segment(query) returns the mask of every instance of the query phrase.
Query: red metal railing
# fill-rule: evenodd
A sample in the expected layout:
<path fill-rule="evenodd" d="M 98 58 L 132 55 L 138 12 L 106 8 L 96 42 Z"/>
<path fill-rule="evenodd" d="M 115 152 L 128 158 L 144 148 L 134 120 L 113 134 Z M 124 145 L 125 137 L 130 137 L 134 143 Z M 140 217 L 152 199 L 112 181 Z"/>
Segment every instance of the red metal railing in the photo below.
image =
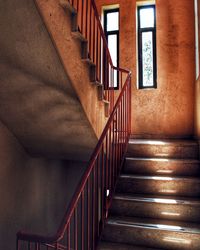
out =
<path fill-rule="evenodd" d="M 83 44 L 85 44 L 87 48 L 84 54 L 85 59 L 89 61 L 93 65 L 94 69 L 94 73 L 93 80 L 94 81 L 103 86 L 103 96 L 104 100 L 108 101 L 110 105 L 110 112 L 112 112 L 114 106 L 115 98 L 114 91 L 114 87 L 116 87 L 117 81 L 116 77 L 118 74 L 117 72 L 118 70 L 113 64 L 111 56 L 108 48 L 106 39 L 99 17 L 95 2 L 94 0 L 62 0 L 62 6 L 66 1 L 74 10 L 74 23 L 73 27 L 74 31 L 78 31 L 84 39 Z M 121 90 L 122 83 L 118 86 Z"/>
<path fill-rule="evenodd" d="M 56 234 L 48 237 L 20 232 L 17 233 L 17 250 L 49 250 L 51 249 L 62 250 L 66 249 L 85 250 L 95 249 L 97 242 L 107 216 L 107 212 L 115 187 L 116 181 L 122 166 L 130 133 L 131 120 L 131 77 L 129 73 L 118 99 L 110 116 L 106 126 L 100 138 L 89 163 L 89 165 L 75 193 L 68 209 Z"/>
<path fill-rule="evenodd" d="M 32 234 L 21 232 L 17 233 L 16 250 L 49 250 L 53 249 L 60 250 L 68 250 L 72 249 L 79 250 L 86 250 L 95 249 L 97 241 L 104 225 L 110 203 L 115 187 L 116 181 L 122 166 L 130 133 L 131 125 L 131 75 L 129 71 L 119 68 L 114 67 L 112 62 L 103 31 L 98 15 L 94 0 L 69 0 L 70 3 L 77 12 L 78 24 L 80 31 L 88 41 L 88 56 L 94 64 L 96 68 L 96 80 L 104 85 L 104 98 L 110 102 L 110 116 L 103 132 L 93 153 L 87 169 L 73 197 L 69 207 L 65 214 L 58 230 L 54 236 L 45 236 Z M 114 71 L 118 71 L 118 77 L 120 93 L 114 106 Z M 92 31 L 95 35 L 91 35 Z"/>

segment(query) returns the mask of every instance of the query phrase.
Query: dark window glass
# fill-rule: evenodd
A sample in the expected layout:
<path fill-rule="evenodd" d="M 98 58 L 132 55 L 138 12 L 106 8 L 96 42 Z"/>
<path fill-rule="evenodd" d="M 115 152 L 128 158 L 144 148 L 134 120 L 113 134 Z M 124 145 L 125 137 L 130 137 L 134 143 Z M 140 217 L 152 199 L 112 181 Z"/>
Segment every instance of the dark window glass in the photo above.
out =
<path fill-rule="evenodd" d="M 108 45 L 108 46 L 111 56 L 114 66 L 118 67 L 119 65 L 119 9 L 117 8 L 118 9 L 105 10 L 104 13 L 104 30 Z M 116 69 L 114 72 L 114 88 L 118 89 L 118 75 Z"/>
<path fill-rule="evenodd" d="M 139 6 L 138 9 L 138 57 L 139 79 L 139 88 L 155 88 L 157 87 L 156 78 L 157 73 L 156 64 L 156 30 L 155 5 L 150 5 L 148 6 Z"/>

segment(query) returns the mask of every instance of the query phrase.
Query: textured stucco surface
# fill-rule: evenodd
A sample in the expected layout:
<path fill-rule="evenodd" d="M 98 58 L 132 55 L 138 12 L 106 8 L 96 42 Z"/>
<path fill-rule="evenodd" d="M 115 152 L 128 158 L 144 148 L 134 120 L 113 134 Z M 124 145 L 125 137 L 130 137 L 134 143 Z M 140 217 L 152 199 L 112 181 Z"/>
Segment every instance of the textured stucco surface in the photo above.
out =
<path fill-rule="evenodd" d="M 105 116 L 105 107 L 103 102 L 98 100 L 98 88 L 90 82 L 90 74 L 89 65 L 81 60 L 81 42 L 73 37 L 71 28 L 72 22 L 71 15 L 68 10 L 64 10 L 59 4 L 59 1 L 51 0 L 35 0 L 41 15 L 56 47 L 61 60 L 66 71 L 71 81 L 84 110 L 95 132 L 98 137 L 100 136 L 107 120 Z"/>
<path fill-rule="evenodd" d="M 168 0 L 170 1 L 160 0 L 156 0 L 157 12 L 157 85 L 157 89 L 138 90 L 136 80 L 136 2 L 129 0 L 110 1 L 102 0 L 96 0 L 100 14 L 102 6 L 120 3 L 120 66 L 131 69 L 133 77 L 132 78 L 132 131 L 133 135 L 140 137 L 189 137 L 193 135 L 194 131 L 194 94 L 195 72 L 195 59 L 194 36 L 194 10 L 193 1 L 184 0 L 180 1 Z"/>
<path fill-rule="evenodd" d="M 0 80 L 1 84 L 0 93 L 0 117 L 7 126 L 16 136 L 27 150 L 33 154 L 41 155 L 45 155 L 49 157 L 61 157 L 69 159 L 88 159 L 97 141 L 97 138 L 73 87 L 71 83 L 71 80 L 65 71 L 59 57 L 33 0 L 9 0 L 7 1 L 1 1 L 0 6 Z M 70 43 L 75 42 L 71 40 L 68 44 L 62 41 L 70 51 Z M 70 27 L 70 23 L 65 22 L 65 26 Z M 74 77 L 80 78 L 80 74 Z"/>
<path fill-rule="evenodd" d="M 0 173 L 0 250 L 14 250 L 16 241 L 16 233 L 20 230 L 26 231 L 31 233 L 48 234 L 53 234 L 57 231 L 59 224 L 60 224 L 70 200 L 75 190 L 86 167 L 86 163 L 82 162 L 65 161 L 40 158 L 34 158 L 27 154 L 24 149 L 19 143 L 15 136 L 0 122 L 0 161 L 1 159 Z"/>
<path fill-rule="evenodd" d="M 199 141 L 200 139 L 200 79 L 198 76 L 198 78 L 195 85 L 195 135 L 198 139 Z M 200 47 L 200 0 L 196 1 L 198 2 L 198 26 L 199 34 L 198 32 L 199 38 L 199 49 Z M 200 50 L 199 52 L 199 60 L 200 58 Z"/>

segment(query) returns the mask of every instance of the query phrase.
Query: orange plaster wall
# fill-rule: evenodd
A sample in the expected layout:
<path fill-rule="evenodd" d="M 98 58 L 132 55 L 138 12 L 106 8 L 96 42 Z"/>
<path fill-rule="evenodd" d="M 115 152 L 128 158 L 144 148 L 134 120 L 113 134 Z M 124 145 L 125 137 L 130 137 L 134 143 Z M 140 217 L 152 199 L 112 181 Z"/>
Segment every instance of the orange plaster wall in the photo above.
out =
<path fill-rule="evenodd" d="M 102 131 L 105 126 L 107 119 L 105 115 L 105 107 L 103 102 L 98 100 L 98 92 L 97 87 L 90 82 L 89 71 L 89 66 L 81 61 L 81 42 L 76 39 L 72 36 L 71 29 L 71 19 L 70 15 L 68 11 L 64 11 L 62 7 L 59 5 L 59 1 L 51 0 L 34 0 L 37 6 L 43 20 L 46 26 L 59 55 L 63 65 L 69 77 L 76 92 L 89 121 L 92 126 L 97 137 L 100 137 Z"/>
<path fill-rule="evenodd" d="M 198 77 L 198 78 L 195 85 L 195 135 L 199 140 L 200 136 L 200 77 Z M 199 29 L 198 27 L 199 33 L 199 49 L 200 47 L 200 0 L 198 0 L 198 23 Z M 199 52 L 199 60 L 200 58 L 200 50 Z"/>
<path fill-rule="evenodd" d="M 194 93 L 195 73 L 194 20 L 194 10 L 193 1 L 184 0 L 180 1 L 168 0 L 156 0 L 157 12 L 157 73 L 158 77 L 157 81 L 158 89 L 138 90 L 136 85 L 136 3 L 132 0 L 122 0 L 116 1 L 96 0 L 100 14 L 101 12 L 101 6 L 116 4 L 120 4 L 120 67 L 131 69 L 133 77 L 132 78 L 132 134 L 139 137 L 156 137 L 160 138 L 165 137 L 189 137 L 193 135 L 194 131 Z"/>

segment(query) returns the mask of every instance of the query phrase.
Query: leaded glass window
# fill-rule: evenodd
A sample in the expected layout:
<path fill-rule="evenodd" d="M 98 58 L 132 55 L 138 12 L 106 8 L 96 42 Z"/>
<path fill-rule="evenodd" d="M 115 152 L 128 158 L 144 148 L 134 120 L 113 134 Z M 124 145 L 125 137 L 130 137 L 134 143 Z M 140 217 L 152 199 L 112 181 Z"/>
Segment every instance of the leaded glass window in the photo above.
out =
<path fill-rule="evenodd" d="M 139 88 L 154 88 L 157 86 L 156 81 L 156 26 L 155 9 L 155 5 L 150 5 L 146 6 L 139 6 L 138 9 L 138 61 L 139 83 Z"/>

